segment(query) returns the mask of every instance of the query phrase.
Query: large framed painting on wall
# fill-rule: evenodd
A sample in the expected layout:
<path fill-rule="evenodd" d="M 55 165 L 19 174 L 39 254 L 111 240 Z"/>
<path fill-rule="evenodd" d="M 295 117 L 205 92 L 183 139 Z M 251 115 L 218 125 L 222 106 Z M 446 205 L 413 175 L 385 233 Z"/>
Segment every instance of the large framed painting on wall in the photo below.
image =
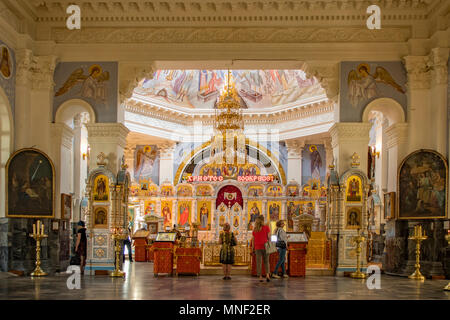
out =
<path fill-rule="evenodd" d="M 412 153 L 405 158 L 399 167 L 397 189 L 398 187 L 397 205 L 398 219 L 425 219 L 446 218 L 447 214 L 448 190 L 447 191 L 448 177 L 448 169 L 447 160 L 440 154 L 432 150 L 421 149 Z"/>
<path fill-rule="evenodd" d="M 55 176 L 54 165 L 48 156 L 41 151 L 33 148 L 25 148 L 17 151 L 10 157 L 6 165 L 6 217 L 45 218 L 54 218 L 54 196 Z"/>

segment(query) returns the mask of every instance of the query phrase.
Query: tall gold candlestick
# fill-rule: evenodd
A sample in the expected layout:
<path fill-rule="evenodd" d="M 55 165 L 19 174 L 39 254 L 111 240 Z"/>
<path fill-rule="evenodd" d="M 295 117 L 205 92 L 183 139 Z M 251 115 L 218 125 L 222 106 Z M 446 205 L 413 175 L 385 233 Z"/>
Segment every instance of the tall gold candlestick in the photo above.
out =
<path fill-rule="evenodd" d="M 427 236 L 422 232 L 422 228 L 421 225 L 416 225 L 414 229 L 414 236 L 409 237 L 408 239 L 416 241 L 416 258 L 415 269 L 414 273 L 409 276 L 408 278 L 421 281 L 425 280 L 425 277 L 421 274 L 420 269 L 420 252 L 421 242 L 426 239 L 427 239 Z"/>
<path fill-rule="evenodd" d="M 120 255 L 121 249 L 120 240 L 124 240 L 126 236 L 126 235 L 120 233 L 118 228 L 114 228 L 114 233 L 112 234 L 112 238 L 115 242 L 115 270 L 110 273 L 111 278 L 112 277 L 124 277 L 125 273 L 124 272 L 120 270 Z"/>
<path fill-rule="evenodd" d="M 41 249 L 41 241 L 43 238 L 47 238 L 49 236 L 44 234 L 43 229 L 44 226 L 43 223 L 40 229 L 39 227 L 41 224 L 40 220 L 37 221 L 37 227 L 34 223 L 33 226 L 33 234 L 30 234 L 30 237 L 34 238 L 36 241 L 36 266 L 34 270 L 31 274 L 32 277 L 37 277 L 49 275 L 43 271 L 40 266 L 41 264 L 41 259 L 40 255 Z"/>
<path fill-rule="evenodd" d="M 360 233 L 360 229 L 358 229 L 358 235 L 355 237 L 353 237 L 353 240 L 356 244 L 356 251 L 357 261 L 356 272 L 351 273 L 350 276 L 351 278 L 364 279 L 368 276 L 366 274 L 361 272 L 360 269 L 361 268 L 360 261 L 360 257 L 362 249 L 360 245 L 365 239 Z"/>

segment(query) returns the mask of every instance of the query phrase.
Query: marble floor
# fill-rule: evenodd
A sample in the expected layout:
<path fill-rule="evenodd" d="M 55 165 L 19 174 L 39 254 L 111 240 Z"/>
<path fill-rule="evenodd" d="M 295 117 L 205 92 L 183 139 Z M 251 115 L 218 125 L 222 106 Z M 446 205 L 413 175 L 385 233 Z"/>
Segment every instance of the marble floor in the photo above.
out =
<path fill-rule="evenodd" d="M 341 277 L 323 276 L 311 276 L 304 278 L 274 279 L 269 283 L 261 283 L 254 277 L 243 275 L 232 276 L 232 280 L 224 281 L 221 276 L 214 275 L 169 277 L 165 276 L 153 277 L 152 263 L 131 263 L 127 261 L 123 267 L 127 274 L 125 279 L 102 276 L 84 276 L 81 281 L 81 289 L 69 290 L 67 286 L 68 274 L 61 274 L 35 279 L 28 277 L 20 277 L 6 276 L 0 277 L 0 300 L 30 299 L 93 300 L 157 300 L 161 299 L 170 300 L 205 300 L 209 299 L 228 300 L 238 299 L 247 300 L 285 299 L 292 300 L 326 299 L 331 300 L 421 299 L 428 300 L 433 299 L 450 300 L 450 293 L 442 290 L 449 280 L 427 280 L 423 283 L 410 280 L 406 278 L 382 275 L 381 280 L 381 289 L 368 290 L 364 280 L 359 280 Z"/>

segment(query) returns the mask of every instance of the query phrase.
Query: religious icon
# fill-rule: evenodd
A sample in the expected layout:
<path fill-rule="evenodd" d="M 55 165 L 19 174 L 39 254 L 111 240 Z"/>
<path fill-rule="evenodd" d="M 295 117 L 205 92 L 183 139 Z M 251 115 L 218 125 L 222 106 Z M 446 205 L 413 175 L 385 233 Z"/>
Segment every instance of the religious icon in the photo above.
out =
<path fill-rule="evenodd" d="M 165 185 L 167 186 L 162 186 L 161 189 L 161 195 L 164 196 L 173 196 L 174 194 L 173 187 L 169 185 Z"/>
<path fill-rule="evenodd" d="M 268 208 L 270 221 L 278 221 L 280 218 L 280 212 L 281 202 L 269 202 L 268 204 Z"/>
<path fill-rule="evenodd" d="M 251 223 L 255 222 L 257 217 L 261 214 L 260 211 L 259 207 L 260 203 L 256 202 L 252 202 L 252 204 L 249 211 L 249 222 Z M 250 201 L 249 204 L 250 206 Z"/>
<path fill-rule="evenodd" d="M 296 217 L 300 216 L 301 212 L 300 213 L 301 207 L 301 203 L 298 201 L 290 201 L 287 206 L 287 225 L 288 231 L 292 231 L 294 226 L 293 222 L 293 218 Z"/>
<path fill-rule="evenodd" d="M 139 181 L 143 179 L 151 179 L 154 183 L 158 183 L 159 177 L 159 164 L 158 149 L 156 145 L 137 145 L 135 153 L 135 161 L 134 176 L 136 181 Z"/>
<path fill-rule="evenodd" d="M 156 202 L 154 201 L 144 201 L 144 214 L 147 215 L 155 215 L 156 206 Z"/>
<path fill-rule="evenodd" d="M 198 204 L 198 220 L 200 223 L 199 227 L 198 225 L 198 230 L 210 230 L 211 228 L 210 218 L 211 202 L 209 201 L 199 201 Z"/>
<path fill-rule="evenodd" d="M 94 214 L 94 227 L 106 227 L 107 225 L 107 210 L 104 208 L 103 207 L 95 209 Z"/>
<path fill-rule="evenodd" d="M 293 197 L 297 196 L 299 192 L 297 191 L 299 190 L 298 186 L 292 185 L 294 186 L 288 186 L 287 188 L 288 194 L 286 195 Z"/>
<path fill-rule="evenodd" d="M 361 212 L 359 208 L 350 208 L 347 212 L 347 217 L 346 222 L 347 220 L 346 227 L 348 229 L 357 229 L 361 228 Z"/>
<path fill-rule="evenodd" d="M 179 227 L 186 227 L 190 225 L 190 216 L 191 204 L 192 203 L 184 201 L 186 202 L 179 202 L 178 205 L 178 211 L 179 215 L 178 222 Z"/>
<path fill-rule="evenodd" d="M 69 220 L 71 219 L 72 205 L 72 196 L 67 194 L 61 194 L 61 211 L 62 219 L 66 219 Z"/>
<path fill-rule="evenodd" d="M 348 97 L 352 106 L 357 107 L 360 102 L 366 101 L 378 95 L 377 83 L 382 83 L 390 86 L 399 92 L 404 94 L 405 92 L 402 87 L 397 83 L 386 69 L 380 66 L 376 66 L 374 74 L 370 74 L 370 66 L 366 63 L 362 63 L 357 66 L 356 70 L 351 70 L 348 75 L 347 79 L 348 87 Z"/>
<path fill-rule="evenodd" d="M 135 208 L 133 207 L 128 207 L 128 227 L 131 229 L 133 229 L 135 217 Z"/>
<path fill-rule="evenodd" d="M 310 155 L 310 159 L 311 175 L 312 179 L 320 179 L 320 169 L 322 166 L 322 159 L 320 154 L 316 145 L 312 145 L 309 147 Z M 312 188 L 312 190 L 317 190 L 317 187 L 316 189 Z"/>
<path fill-rule="evenodd" d="M 395 200 L 395 192 L 384 193 L 384 218 L 387 219 L 391 219 L 395 217 L 395 208 L 394 204 Z"/>
<path fill-rule="evenodd" d="M 219 226 L 221 226 L 222 227 L 225 223 L 225 216 L 220 216 L 219 221 Z"/>
<path fill-rule="evenodd" d="M 348 180 L 347 195 L 346 199 L 350 202 L 360 202 L 362 193 L 361 188 L 361 180 L 359 177 L 355 176 L 351 176 Z"/>
<path fill-rule="evenodd" d="M 162 200 L 161 205 L 162 211 L 161 209 L 162 216 L 164 220 L 163 225 L 164 223 L 164 227 L 169 226 L 170 228 L 171 224 L 172 214 L 171 210 L 172 206 L 172 202 L 170 201 L 163 201 Z"/>
<path fill-rule="evenodd" d="M 177 195 L 181 197 L 187 197 L 192 196 L 192 190 L 190 185 L 183 185 L 178 187 Z"/>
<path fill-rule="evenodd" d="M 236 228 L 240 227 L 239 226 L 239 218 L 240 217 L 236 216 L 234 218 L 233 226 Z"/>
<path fill-rule="evenodd" d="M 101 66 L 96 64 L 89 67 L 88 74 L 85 75 L 83 68 L 79 68 L 73 71 L 61 88 L 55 93 L 55 97 L 60 96 L 68 92 L 75 86 L 81 82 L 81 88 L 80 95 L 85 98 L 91 98 L 102 103 L 106 103 L 107 96 L 106 87 L 106 82 L 110 79 L 110 75 L 108 71 L 103 71 Z"/>
<path fill-rule="evenodd" d="M 95 178 L 94 183 L 94 190 L 93 195 L 94 201 L 105 202 L 109 200 L 109 187 L 108 178 L 104 175 L 99 175 Z"/>
<path fill-rule="evenodd" d="M 12 67 L 10 54 L 8 48 L 5 46 L 0 46 L 1 50 L 0 70 L 1 75 L 5 78 L 8 79 L 11 77 L 12 73 Z"/>

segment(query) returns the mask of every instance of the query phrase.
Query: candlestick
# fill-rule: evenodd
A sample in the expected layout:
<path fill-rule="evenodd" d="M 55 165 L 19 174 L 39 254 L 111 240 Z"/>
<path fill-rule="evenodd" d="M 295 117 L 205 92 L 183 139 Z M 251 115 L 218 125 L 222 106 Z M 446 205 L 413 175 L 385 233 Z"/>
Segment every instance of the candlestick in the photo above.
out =
<path fill-rule="evenodd" d="M 368 276 L 366 274 L 361 272 L 360 269 L 361 268 L 360 263 L 360 255 L 362 250 L 360 244 L 365 241 L 365 239 L 360 233 L 360 229 L 358 229 L 358 235 L 355 237 L 353 237 L 353 240 L 356 244 L 356 255 L 357 261 L 356 272 L 351 273 L 350 276 L 351 278 L 364 279 Z"/>
<path fill-rule="evenodd" d="M 420 251 L 421 241 L 422 241 L 428 238 L 427 237 L 423 232 L 422 234 L 422 229 L 421 225 L 416 225 L 415 227 L 415 231 L 414 236 L 409 237 L 408 239 L 416 241 L 416 258 L 415 269 L 414 273 L 409 276 L 408 278 L 421 281 L 425 280 L 425 277 L 421 274 L 420 269 Z"/>
<path fill-rule="evenodd" d="M 30 234 L 30 237 L 34 238 L 36 241 L 36 266 L 34 270 L 31 274 L 32 277 L 46 276 L 47 274 L 42 270 L 40 266 L 41 264 L 40 251 L 41 253 L 41 240 L 44 238 L 48 237 L 48 235 L 45 235 L 43 231 L 43 225 L 41 225 L 39 220 L 38 219 L 37 225 L 33 224 L 33 234 Z M 39 231 L 39 226 L 41 226 L 40 230 Z"/>

